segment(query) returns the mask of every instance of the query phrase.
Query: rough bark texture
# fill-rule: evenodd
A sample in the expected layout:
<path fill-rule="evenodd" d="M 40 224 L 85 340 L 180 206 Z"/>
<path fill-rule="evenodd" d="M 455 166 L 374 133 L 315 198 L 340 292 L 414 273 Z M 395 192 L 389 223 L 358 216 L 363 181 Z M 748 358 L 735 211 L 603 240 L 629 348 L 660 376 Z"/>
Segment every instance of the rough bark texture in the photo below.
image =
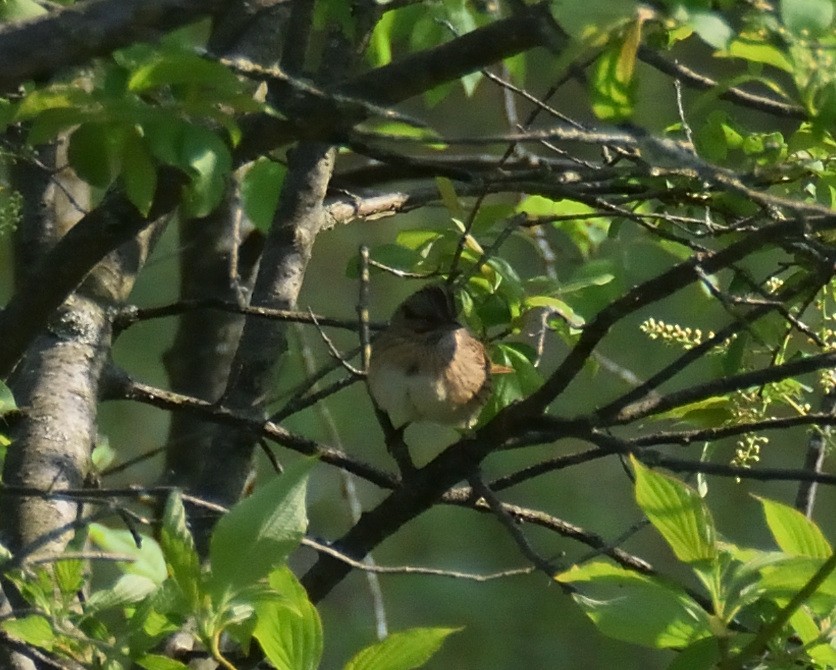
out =
<path fill-rule="evenodd" d="M 237 202 L 229 196 L 216 211 L 204 219 L 182 221 L 179 228 L 182 252 L 180 297 L 185 300 L 208 298 L 237 302 L 248 300 L 263 239 L 261 233 L 250 230 L 242 245 L 235 231 L 235 220 L 240 214 Z M 239 340 L 244 321 L 241 315 L 215 310 L 204 309 L 185 312 L 180 318 L 174 343 L 163 358 L 173 391 L 214 402 L 218 400 L 226 387 L 230 365 Z M 173 413 L 170 424 L 162 483 L 176 485 L 190 490 L 196 485 L 202 464 L 207 458 L 213 435 L 213 425 L 190 413 Z M 237 267 L 233 268 L 233 258 L 237 251 Z"/>
<path fill-rule="evenodd" d="M 208 298 L 243 304 L 249 301 L 264 240 L 263 234 L 253 228 L 245 218 L 234 183 L 229 182 L 223 203 L 205 219 L 182 221 L 179 226 L 180 245 L 182 249 L 180 297 L 184 301 Z M 172 390 L 210 401 L 218 401 L 226 388 L 230 366 L 239 342 L 244 319 L 241 315 L 213 310 L 193 310 L 180 316 L 174 343 L 164 359 Z M 214 23 L 208 46 L 213 53 L 243 56 L 263 65 L 273 65 L 280 57 L 282 28 L 287 19 L 288 5 L 280 0 L 239 0 L 230 3 Z M 170 424 L 162 483 L 191 489 L 197 486 L 202 466 L 208 456 L 214 433 L 214 425 L 192 414 L 174 413 Z"/>
<path fill-rule="evenodd" d="M 333 166 L 334 150 L 329 146 L 320 144 L 300 145 L 291 153 L 275 222 L 267 238 L 251 301 L 252 305 L 284 309 L 293 308 L 301 287 L 313 243 L 325 220 L 323 201 Z M 257 416 L 261 415 L 265 398 L 269 390 L 275 361 L 287 349 L 286 324 L 251 317 L 247 322 L 233 363 L 229 382 L 223 401 L 230 409 L 251 411 Z M 198 494 L 226 505 L 234 503 L 239 497 L 250 475 L 255 441 L 253 434 L 235 427 L 218 426 L 200 478 Z"/>

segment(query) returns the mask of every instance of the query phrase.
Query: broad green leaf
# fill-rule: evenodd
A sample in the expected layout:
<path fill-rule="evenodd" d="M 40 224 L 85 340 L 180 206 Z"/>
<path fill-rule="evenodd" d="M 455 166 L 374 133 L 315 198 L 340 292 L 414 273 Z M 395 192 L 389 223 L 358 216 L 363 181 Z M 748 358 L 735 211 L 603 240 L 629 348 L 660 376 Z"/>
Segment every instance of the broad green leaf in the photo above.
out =
<path fill-rule="evenodd" d="M 82 589 L 85 583 L 85 576 L 87 569 L 85 561 L 74 558 L 69 558 L 62 560 L 56 560 L 53 565 L 56 585 L 62 594 L 74 596 Z"/>
<path fill-rule="evenodd" d="M 824 560 L 797 556 L 771 562 L 761 568 L 762 578 L 758 586 L 763 590 L 764 597 L 781 602 L 792 597 L 807 584 L 822 565 Z M 831 611 L 836 600 L 836 573 L 831 572 L 812 597 L 805 604 L 821 616 L 827 616 Z"/>
<path fill-rule="evenodd" d="M 448 636 L 461 630 L 460 628 L 415 628 L 391 634 L 385 639 L 358 652 L 346 665 L 344 670 L 410 670 L 423 666 L 437 651 Z"/>
<path fill-rule="evenodd" d="M 780 0 L 780 13 L 782 21 L 789 30 L 799 36 L 808 37 L 817 37 L 823 35 L 832 24 L 834 16 L 834 0 Z"/>
<path fill-rule="evenodd" d="M 299 544 L 307 527 L 305 500 L 307 478 L 316 460 L 306 459 L 290 465 L 284 472 L 256 490 L 254 494 L 238 503 L 217 523 L 210 542 L 210 557 L 213 579 L 220 590 L 231 591 L 254 582 L 265 576 L 285 559 Z"/>
<path fill-rule="evenodd" d="M 0 415 L 17 409 L 16 403 L 12 393 L 8 386 L 0 379 Z"/>
<path fill-rule="evenodd" d="M 716 55 L 720 56 L 727 55 L 744 59 L 748 61 L 767 64 L 789 73 L 794 72 L 793 64 L 785 53 L 775 45 L 765 43 L 761 41 L 741 37 L 731 41 L 726 52 Z"/>
<path fill-rule="evenodd" d="M 87 600 L 85 611 L 86 616 L 96 616 L 101 611 L 123 606 L 140 601 L 154 592 L 158 585 L 148 578 L 144 576 L 132 574 L 127 574 L 121 576 L 111 588 L 95 590 Z"/>
<path fill-rule="evenodd" d="M 461 222 L 466 219 L 466 215 L 456 192 L 452 181 L 445 177 L 436 177 L 435 182 L 443 203 L 451 218 Z"/>
<path fill-rule="evenodd" d="M 705 637 L 694 642 L 679 652 L 673 662 L 668 666 L 666 670 L 714 670 L 720 657 L 720 650 L 717 637 Z"/>
<path fill-rule="evenodd" d="M 422 229 L 408 229 L 399 232 L 396 237 L 396 244 L 403 246 L 409 249 L 418 250 L 426 245 L 435 241 L 442 237 L 442 234 L 436 230 Z"/>
<path fill-rule="evenodd" d="M 179 491 L 174 491 L 169 496 L 164 510 L 160 532 L 160 543 L 168 573 L 183 595 L 189 607 L 196 610 L 200 604 L 200 592 L 201 572 L 200 561 L 195 548 L 194 541 L 188 526 L 181 496 Z"/>
<path fill-rule="evenodd" d="M 630 26 L 621 42 L 612 44 L 599 56 L 590 82 L 591 86 L 592 108 L 597 117 L 603 120 L 615 122 L 629 119 L 632 115 L 635 104 L 636 84 L 634 77 L 637 50 L 639 45 L 641 29 L 641 21 L 634 21 Z"/>
<path fill-rule="evenodd" d="M 700 426 L 717 426 L 733 417 L 732 411 L 733 403 L 728 397 L 719 396 L 709 398 L 680 406 L 653 416 L 657 420 L 668 420 L 672 419 Z"/>
<path fill-rule="evenodd" d="M 220 202 L 225 190 L 225 180 L 230 172 L 232 163 L 228 147 L 214 132 L 199 126 L 187 125 L 183 132 L 179 155 L 180 165 L 186 169 L 191 178 L 190 183 L 185 191 L 183 203 L 188 216 L 197 218 L 208 215 Z"/>
<path fill-rule="evenodd" d="M 209 86 L 223 91 L 237 91 L 240 87 L 238 79 L 229 69 L 220 63 L 207 60 L 190 53 L 169 53 L 163 52 L 155 55 L 153 60 L 135 70 L 128 81 L 128 89 L 135 92 L 142 92 L 155 87 L 180 84 Z"/>
<path fill-rule="evenodd" d="M 532 393 L 542 384 L 542 377 L 531 361 L 536 360 L 536 353 L 531 346 L 521 343 L 499 343 L 492 347 L 491 355 L 493 363 L 510 368 L 512 372 L 493 375 L 491 396 L 480 418 L 480 424 L 495 415 L 499 410 L 515 401 Z"/>
<path fill-rule="evenodd" d="M 280 191 L 287 171 L 286 166 L 266 158 L 260 158 L 248 169 L 241 182 L 241 198 L 245 213 L 254 226 L 264 232 L 268 231 L 272 224 L 279 198 Z"/>
<path fill-rule="evenodd" d="M 714 524 L 710 512 L 696 490 L 672 477 L 652 471 L 639 462 L 635 457 L 630 456 L 636 474 L 635 493 L 637 502 L 651 522 L 671 547 L 679 560 L 689 562 L 715 559 L 717 553 L 716 536 Z"/>
<path fill-rule="evenodd" d="M 36 115 L 29 128 L 27 140 L 32 145 L 42 144 L 53 139 L 60 133 L 89 119 L 91 115 L 77 107 L 60 107 L 52 109 L 48 109 Z"/>
<path fill-rule="evenodd" d="M 135 537 L 126 529 L 114 529 L 93 522 L 89 526 L 88 538 L 97 546 L 105 551 L 130 556 L 135 559 L 128 563 L 124 563 L 122 568 L 126 573 L 144 576 L 159 586 L 168 577 L 166 562 L 159 544 L 151 537 L 140 534 L 141 546 L 137 547 Z"/>
<path fill-rule="evenodd" d="M 167 33 L 161 37 L 160 43 L 168 47 L 180 50 L 202 50 L 206 45 L 212 33 L 212 19 L 209 17 L 204 17 Z"/>
<path fill-rule="evenodd" d="M 185 170 L 188 165 L 181 159 L 181 150 L 183 139 L 188 127 L 187 122 L 174 118 L 166 118 L 160 115 L 146 121 L 142 125 L 144 138 L 152 155 L 164 164 L 181 168 Z"/>
<path fill-rule="evenodd" d="M 601 561 L 595 561 L 579 566 L 574 566 L 554 578 L 561 583 L 580 584 L 580 593 L 573 594 L 573 598 L 601 631 L 609 637 L 653 648 L 668 648 L 683 647 L 711 635 L 709 616 L 687 593 L 650 576 L 644 575 Z M 588 590 L 593 596 L 584 595 Z"/>
<path fill-rule="evenodd" d="M 136 660 L 135 663 L 146 670 L 189 670 L 189 667 L 181 662 L 163 655 L 155 654 L 148 654 Z"/>
<path fill-rule="evenodd" d="M 828 642 L 828 634 L 824 632 L 805 608 L 800 608 L 793 613 L 789 622 L 792 627 L 806 648 L 806 653 L 823 668 L 831 668 L 836 667 L 836 648 Z"/>
<path fill-rule="evenodd" d="M 38 3 L 33 0 L 3 0 L 0 4 L 0 22 L 20 21 L 40 16 L 48 12 L 46 9 Z"/>
<path fill-rule="evenodd" d="M 723 49 L 727 47 L 734 35 L 733 31 L 722 17 L 715 12 L 697 11 L 695 12 L 690 12 L 687 17 L 687 22 L 697 35 L 705 42 L 716 49 Z"/>
<path fill-rule="evenodd" d="M 268 581 L 271 586 L 283 599 L 256 603 L 256 624 L 253 635 L 259 642 L 268 660 L 279 670 L 314 670 L 319 667 L 323 646 L 322 626 L 318 612 L 308 598 L 304 589 L 289 569 L 283 566 L 271 573 Z"/>
<path fill-rule="evenodd" d="M 135 128 L 131 130 L 126 139 L 122 161 L 122 171 L 121 175 L 128 198 L 143 216 L 147 216 L 152 206 L 157 185 L 157 167 L 143 138 L 139 136 Z"/>
<path fill-rule="evenodd" d="M 388 64 L 392 59 L 392 29 L 396 19 L 396 15 L 394 11 L 389 11 L 384 13 L 376 23 L 371 35 L 366 53 L 367 58 L 371 65 L 375 67 L 379 67 Z"/>
<path fill-rule="evenodd" d="M 44 616 L 38 615 L 30 615 L 25 617 L 16 619 L 8 619 L 0 623 L 0 627 L 13 638 L 20 640 L 25 643 L 34 645 L 48 650 L 52 649 L 56 636 L 50 623 Z"/>
<path fill-rule="evenodd" d="M 91 101 L 90 95 L 81 88 L 68 85 L 57 85 L 46 88 L 35 90 L 24 97 L 17 108 L 16 120 L 28 120 L 46 111 L 61 108 L 72 108 L 83 107 Z"/>
<path fill-rule="evenodd" d="M 797 510 L 784 504 L 761 497 L 754 496 L 762 505 L 767 523 L 774 538 L 781 550 L 790 555 L 826 559 L 832 554 L 832 548 L 818 526 Z"/>
<path fill-rule="evenodd" d="M 127 137 L 127 130 L 124 125 L 119 123 L 87 122 L 78 127 L 71 135 L 68 152 L 69 161 L 76 173 L 91 185 L 101 188 L 107 187 L 120 172 L 122 157 L 125 152 L 125 141 Z"/>

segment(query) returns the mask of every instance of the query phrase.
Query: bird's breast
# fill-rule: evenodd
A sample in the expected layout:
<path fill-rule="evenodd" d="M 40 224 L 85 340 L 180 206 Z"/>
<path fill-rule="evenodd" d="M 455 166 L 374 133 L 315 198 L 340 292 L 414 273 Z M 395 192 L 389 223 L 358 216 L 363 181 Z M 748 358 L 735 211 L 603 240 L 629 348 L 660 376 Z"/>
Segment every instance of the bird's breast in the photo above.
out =
<path fill-rule="evenodd" d="M 368 377 L 369 388 L 379 407 L 388 413 L 393 424 L 398 427 L 413 421 L 427 420 L 442 424 L 471 424 L 485 400 L 489 383 L 484 348 L 463 328 L 436 335 L 432 339 L 380 337 L 375 344 Z"/>

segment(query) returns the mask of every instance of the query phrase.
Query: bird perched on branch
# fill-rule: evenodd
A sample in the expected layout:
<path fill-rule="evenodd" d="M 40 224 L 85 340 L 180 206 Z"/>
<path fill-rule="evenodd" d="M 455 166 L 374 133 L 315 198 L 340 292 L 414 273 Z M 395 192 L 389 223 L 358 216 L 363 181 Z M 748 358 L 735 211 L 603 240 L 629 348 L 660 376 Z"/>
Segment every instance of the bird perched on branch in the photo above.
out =
<path fill-rule="evenodd" d="M 420 290 L 406 299 L 395 311 L 389 325 L 374 341 L 368 372 L 368 384 L 371 394 L 379 408 L 386 412 L 395 428 L 401 428 L 411 422 L 425 420 L 440 424 L 472 427 L 490 394 L 493 368 L 485 348 L 457 319 L 453 298 L 446 286 L 434 284 Z"/>

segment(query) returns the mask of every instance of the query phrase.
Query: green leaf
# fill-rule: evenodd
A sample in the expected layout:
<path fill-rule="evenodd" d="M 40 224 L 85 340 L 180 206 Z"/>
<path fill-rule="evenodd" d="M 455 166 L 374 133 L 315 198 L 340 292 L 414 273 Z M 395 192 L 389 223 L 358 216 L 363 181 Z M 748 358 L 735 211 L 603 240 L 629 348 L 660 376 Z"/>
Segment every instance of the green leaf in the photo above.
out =
<path fill-rule="evenodd" d="M 76 173 L 91 185 L 101 188 L 107 188 L 120 172 L 127 133 L 125 126 L 119 123 L 87 122 L 77 128 L 71 135 L 68 152 L 69 161 Z"/>
<path fill-rule="evenodd" d="M 0 627 L 13 638 L 20 640 L 25 643 L 34 645 L 51 651 L 56 636 L 50 623 L 45 617 L 38 615 L 30 615 L 25 617 L 17 619 L 8 619 L 0 623 Z"/>
<path fill-rule="evenodd" d="M 286 165 L 264 158 L 260 158 L 248 169 L 241 182 L 241 197 L 245 214 L 255 227 L 264 232 L 268 231 L 272 224 L 279 198 L 280 191 L 287 171 Z"/>
<path fill-rule="evenodd" d="M 460 631 L 462 628 L 415 628 L 390 635 L 385 639 L 358 652 L 346 665 L 344 670 L 408 670 L 421 667 L 434 655 L 444 641 L 450 634 Z"/>
<path fill-rule="evenodd" d="M 821 567 L 824 560 L 813 558 L 796 556 L 770 562 L 761 568 L 762 579 L 759 584 L 765 597 L 780 603 L 792 597 L 805 586 Z M 815 593 L 805 604 L 823 617 L 833 610 L 833 605 L 836 600 L 836 573 L 831 572 Z"/>
<path fill-rule="evenodd" d="M 800 608 L 794 612 L 789 621 L 791 626 L 805 646 L 806 654 L 823 668 L 831 668 L 836 667 L 836 649 L 828 641 L 828 635 L 824 632 L 805 608 Z"/>
<path fill-rule="evenodd" d="M 720 658 L 720 650 L 717 637 L 707 637 L 696 641 L 680 651 L 672 663 L 668 666 L 666 670 L 714 670 L 717 666 L 717 662 Z"/>
<path fill-rule="evenodd" d="M 781 550 L 790 555 L 826 559 L 832 554 L 832 548 L 817 525 L 797 510 L 787 505 L 758 496 L 754 496 L 762 505 L 767 523 L 774 538 Z"/>
<path fill-rule="evenodd" d="M 154 654 L 148 654 L 136 660 L 135 663 L 146 670 L 189 670 L 189 667 L 181 662 L 162 655 Z"/>
<path fill-rule="evenodd" d="M 316 461 L 312 459 L 305 459 L 290 466 L 282 474 L 256 490 L 254 494 L 238 503 L 217 523 L 210 542 L 210 557 L 213 581 L 223 590 L 228 591 L 250 584 L 265 576 L 285 559 L 299 544 L 307 527 L 305 500 L 307 478 Z"/>
<path fill-rule="evenodd" d="M 41 144 L 53 139 L 60 133 L 89 119 L 90 115 L 83 110 L 76 107 L 60 107 L 52 109 L 48 109 L 37 114 L 31 124 L 26 140 L 33 145 Z"/>
<path fill-rule="evenodd" d="M 584 584 L 580 591 L 591 591 L 594 597 L 577 593 L 572 596 L 587 615 L 605 635 L 613 638 L 653 648 L 668 648 L 683 647 L 711 635 L 709 616 L 687 593 L 650 576 L 644 575 L 601 561 L 595 561 L 579 566 L 574 566 L 554 578 L 561 583 Z"/>
<path fill-rule="evenodd" d="M 183 203 L 187 216 L 198 218 L 208 215 L 221 201 L 225 188 L 225 180 L 231 169 L 232 162 L 228 146 L 213 132 L 200 126 L 188 125 L 184 129 L 179 157 L 181 166 L 186 167 L 191 179 L 189 186 L 185 190 Z"/>
<path fill-rule="evenodd" d="M 304 589 L 289 569 L 284 565 L 270 574 L 269 584 L 283 599 L 256 603 L 256 615 L 257 621 L 253 635 L 259 642 L 269 661 L 280 670 L 315 670 L 319 665 L 323 648 L 322 626 L 318 612 L 308 598 Z"/>
<path fill-rule="evenodd" d="M 697 11 L 688 13 L 687 18 L 687 22 L 697 35 L 705 42 L 716 49 L 725 49 L 729 44 L 735 34 L 723 18 L 714 12 Z"/>
<path fill-rule="evenodd" d="M 655 420 L 674 420 L 700 426 L 711 427 L 720 425 L 733 417 L 732 411 L 733 403 L 728 397 L 720 396 L 709 398 L 680 406 L 653 416 Z"/>
<path fill-rule="evenodd" d="M 542 385 L 542 377 L 532 363 L 536 358 L 536 351 L 527 344 L 519 343 L 499 343 L 492 347 L 491 356 L 494 363 L 511 368 L 513 373 L 494 374 L 492 382 L 492 391 L 490 399 L 480 418 L 480 424 L 495 415 L 499 410 L 515 401 L 530 394 Z"/>
<path fill-rule="evenodd" d="M 5 22 L 20 21 L 40 16 L 48 12 L 46 9 L 38 3 L 33 0 L 3 0 L 0 4 L 0 22 Z"/>
<path fill-rule="evenodd" d="M 375 67 L 379 67 L 388 64 L 392 59 L 392 29 L 395 23 L 396 15 L 394 11 L 389 11 L 384 13 L 376 23 L 371 35 L 366 53 L 367 58 L 371 65 Z"/>
<path fill-rule="evenodd" d="M 144 576 L 159 586 L 168 576 L 165 559 L 159 544 L 152 538 L 146 535 L 140 535 L 141 546 L 137 547 L 134 535 L 127 530 L 110 528 L 97 523 L 90 523 L 88 537 L 98 547 L 108 552 L 125 555 L 134 557 L 133 561 L 120 564 L 125 573 Z"/>
<path fill-rule="evenodd" d="M 758 41 L 743 38 L 733 39 L 724 55 L 741 58 L 751 62 L 767 64 L 791 74 L 794 70 L 792 62 L 784 52 L 774 45 Z"/>
<path fill-rule="evenodd" d="M 423 229 L 408 229 L 399 232 L 396 237 L 396 244 L 412 250 L 419 250 L 441 238 L 442 234 L 435 230 Z"/>
<path fill-rule="evenodd" d="M 62 560 L 56 560 L 53 567 L 56 585 L 62 594 L 74 596 L 82 589 L 85 583 L 86 563 L 80 559 L 70 558 Z"/>
<path fill-rule="evenodd" d="M 190 608 L 196 610 L 200 604 L 200 592 L 201 572 L 200 561 L 196 551 L 193 538 L 189 530 L 180 492 L 176 490 L 169 495 L 163 514 L 160 532 L 160 543 L 168 573 L 181 592 Z"/>
<path fill-rule="evenodd" d="M 781 0 L 780 5 L 781 20 L 789 30 L 799 36 L 812 37 L 822 36 L 832 24 L 834 16 L 834 5 L 833 0 Z"/>
<path fill-rule="evenodd" d="M 634 22 L 621 42 L 614 43 L 604 50 L 597 60 L 590 82 L 593 111 L 599 119 L 614 122 L 626 120 L 632 116 L 635 104 L 636 87 L 634 77 L 635 63 L 641 28 L 639 22 Z"/>
<path fill-rule="evenodd" d="M 435 182 L 443 203 L 451 218 L 463 222 L 466 218 L 466 214 L 457 195 L 452 181 L 445 177 L 436 177 Z"/>
<path fill-rule="evenodd" d="M 109 439 L 105 436 L 99 435 L 95 445 L 91 453 L 91 464 L 93 469 L 96 474 L 100 474 L 112 464 L 116 457 L 116 451 L 110 446 Z"/>
<path fill-rule="evenodd" d="M 716 536 L 714 524 L 710 512 L 696 490 L 672 477 L 652 471 L 640 463 L 635 457 L 630 456 L 636 474 L 635 491 L 636 501 L 651 522 L 671 547 L 679 560 L 689 563 L 698 561 L 715 559 L 717 553 Z"/>
<path fill-rule="evenodd" d="M 226 92 L 236 91 L 241 87 L 237 77 L 225 66 L 220 63 L 207 60 L 190 53 L 163 53 L 156 53 L 154 59 L 135 70 L 128 81 L 128 89 L 135 92 L 142 92 L 161 86 L 182 84 L 207 86 Z"/>
<path fill-rule="evenodd" d="M 125 141 L 121 176 L 124 184 L 127 197 L 143 216 L 147 216 L 152 205 L 157 185 L 157 167 L 144 140 L 135 129 L 131 130 Z"/>
<path fill-rule="evenodd" d="M 99 612 L 137 602 L 143 599 L 156 591 L 158 585 L 145 576 L 130 574 L 121 576 L 110 589 L 99 589 L 93 592 L 86 601 L 85 616 L 97 616 Z"/>
<path fill-rule="evenodd" d="M 0 415 L 17 409 L 16 403 L 12 393 L 8 386 L 0 379 Z"/>

